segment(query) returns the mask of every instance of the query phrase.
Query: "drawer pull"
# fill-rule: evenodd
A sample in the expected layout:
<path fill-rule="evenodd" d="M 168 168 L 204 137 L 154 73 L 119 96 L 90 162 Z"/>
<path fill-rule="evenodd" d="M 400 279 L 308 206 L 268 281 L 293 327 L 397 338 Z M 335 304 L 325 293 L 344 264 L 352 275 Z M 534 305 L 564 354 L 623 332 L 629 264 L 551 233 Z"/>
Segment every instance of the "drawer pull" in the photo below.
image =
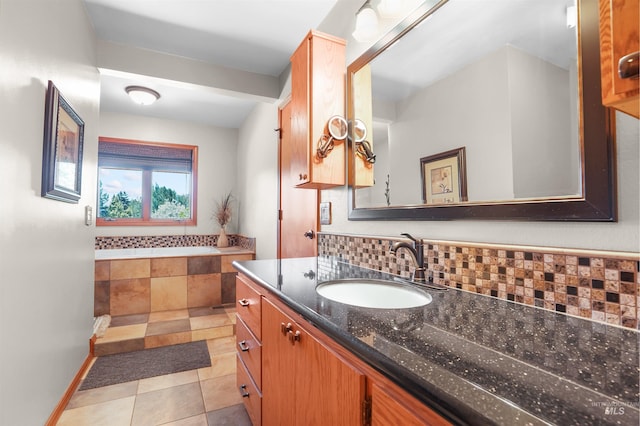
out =
<path fill-rule="evenodd" d="M 281 326 L 281 333 L 286 336 L 288 332 L 292 329 L 292 325 L 291 323 L 287 323 L 285 326 L 285 323 L 281 323 L 280 328 Z"/>
<path fill-rule="evenodd" d="M 295 333 L 291 330 L 288 331 L 288 336 L 287 336 L 291 344 L 294 345 L 296 341 L 300 341 L 301 332 L 300 331 L 296 331 Z"/>
<path fill-rule="evenodd" d="M 250 396 L 249 392 L 246 390 L 247 386 L 243 384 L 239 388 L 241 395 L 244 398 L 246 398 Z"/>
<path fill-rule="evenodd" d="M 619 61 L 618 65 L 618 69 L 619 77 L 622 79 L 639 78 L 640 62 L 640 52 L 635 52 L 622 57 Z"/>
<path fill-rule="evenodd" d="M 245 340 L 238 342 L 238 346 L 239 346 L 241 351 L 244 352 L 249 351 L 249 349 L 250 349 Z"/>
<path fill-rule="evenodd" d="M 237 302 L 243 307 L 248 307 L 250 305 L 249 301 L 245 298 L 241 299 Z"/>

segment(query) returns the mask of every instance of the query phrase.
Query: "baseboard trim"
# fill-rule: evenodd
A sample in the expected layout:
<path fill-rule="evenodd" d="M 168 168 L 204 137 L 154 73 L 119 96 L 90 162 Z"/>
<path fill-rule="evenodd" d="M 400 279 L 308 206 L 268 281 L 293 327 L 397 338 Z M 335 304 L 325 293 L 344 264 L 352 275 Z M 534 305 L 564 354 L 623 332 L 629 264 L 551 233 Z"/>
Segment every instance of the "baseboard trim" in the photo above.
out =
<path fill-rule="evenodd" d="M 60 418 L 63 412 L 70 400 L 80 383 L 83 377 L 91 365 L 94 355 L 94 349 L 96 337 L 94 333 L 89 342 L 89 353 L 68 387 L 65 393 L 55 408 L 44 426 L 55 426 Z"/>

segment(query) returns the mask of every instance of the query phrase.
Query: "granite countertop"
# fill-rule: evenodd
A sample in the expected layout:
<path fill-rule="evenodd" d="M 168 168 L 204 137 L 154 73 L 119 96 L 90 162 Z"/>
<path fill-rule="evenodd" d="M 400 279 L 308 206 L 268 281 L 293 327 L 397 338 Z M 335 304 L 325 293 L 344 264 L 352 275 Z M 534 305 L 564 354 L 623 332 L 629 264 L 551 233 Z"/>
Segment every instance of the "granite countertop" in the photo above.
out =
<path fill-rule="evenodd" d="M 451 288 L 444 290 L 424 290 L 434 298 L 429 305 L 418 308 L 392 310 L 356 307 L 332 301 L 317 294 L 314 287 L 321 282 L 347 278 L 394 279 L 391 275 L 347 264 L 330 257 L 233 262 L 236 268 L 276 295 L 286 304 L 328 335 L 454 423 L 473 424 L 535 425 L 540 424 L 583 425 L 591 424 L 640 425 L 639 400 L 639 336 L 638 332 Z"/>

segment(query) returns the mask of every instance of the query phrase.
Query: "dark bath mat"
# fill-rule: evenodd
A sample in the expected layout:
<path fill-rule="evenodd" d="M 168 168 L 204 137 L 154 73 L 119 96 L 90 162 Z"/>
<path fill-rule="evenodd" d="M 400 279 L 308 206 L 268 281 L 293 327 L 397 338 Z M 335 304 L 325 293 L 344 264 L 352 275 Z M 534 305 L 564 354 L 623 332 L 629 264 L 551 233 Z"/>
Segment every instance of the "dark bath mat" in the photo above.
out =
<path fill-rule="evenodd" d="M 103 356 L 97 359 L 78 390 L 85 390 L 157 376 L 212 366 L 206 342 L 205 340 L 188 343 Z"/>

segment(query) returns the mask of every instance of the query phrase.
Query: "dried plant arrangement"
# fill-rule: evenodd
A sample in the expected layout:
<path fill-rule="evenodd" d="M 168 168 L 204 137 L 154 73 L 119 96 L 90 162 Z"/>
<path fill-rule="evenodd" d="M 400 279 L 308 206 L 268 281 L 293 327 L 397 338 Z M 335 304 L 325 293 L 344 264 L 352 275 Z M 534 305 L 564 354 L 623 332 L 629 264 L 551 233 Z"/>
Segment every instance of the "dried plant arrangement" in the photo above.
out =
<path fill-rule="evenodd" d="M 231 191 L 222 197 L 221 202 L 218 202 L 216 209 L 214 213 L 214 218 L 223 229 L 231 218 L 232 213 L 231 204 L 233 197 Z"/>

